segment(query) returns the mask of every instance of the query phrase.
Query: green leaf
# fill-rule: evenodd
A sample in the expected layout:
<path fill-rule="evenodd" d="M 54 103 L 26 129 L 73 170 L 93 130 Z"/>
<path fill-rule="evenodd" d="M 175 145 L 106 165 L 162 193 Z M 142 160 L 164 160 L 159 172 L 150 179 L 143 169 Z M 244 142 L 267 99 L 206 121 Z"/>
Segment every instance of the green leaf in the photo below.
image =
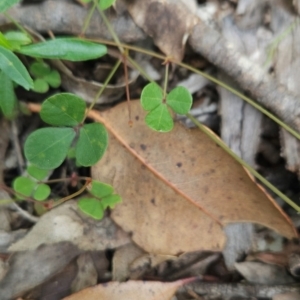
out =
<path fill-rule="evenodd" d="M 117 203 L 120 203 L 122 201 L 121 196 L 117 194 L 112 194 L 114 195 L 110 195 L 105 197 L 101 200 L 101 203 L 104 209 L 107 209 L 105 208 L 109 207 L 113 209 Z"/>
<path fill-rule="evenodd" d="M 99 198 L 103 198 L 104 197 L 112 194 L 113 192 L 113 187 L 110 185 L 97 181 L 93 180 L 91 185 L 92 185 L 90 190 L 89 191 L 90 193 Z"/>
<path fill-rule="evenodd" d="M 79 97 L 73 94 L 67 93 L 61 93 L 50 97 L 43 102 L 41 109 L 40 115 L 43 121 L 51 125 L 56 126 L 75 126 L 79 124 L 83 120 L 85 113 L 86 105 L 84 101 Z"/>
<path fill-rule="evenodd" d="M 33 198 L 38 201 L 43 201 L 49 197 L 51 190 L 49 186 L 50 185 L 44 184 L 38 184 L 37 188 L 36 189 L 33 194 Z"/>
<path fill-rule="evenodd" d="M 29 135 L 25 143 L 24 148 L 25 156 L 28 161 L 33 164 L 42 169 L 53 169 L 57 167 L 62 163 L 66 156 L 69 148 L 75 136 L 75 131 L 71 128 L 43 128 L 35 131 Z"/>
<path fill-rule="evenodd" d="M 108 8 L 114 4 L 115 0 L 99 0 L 99 8 L 102 10 L 104 10 Z"/>
<path fill-rule="evenodd" d="M 36 185 L 36 183 L 32 180 L 31 179 L 26 177 L 20 176 L 15 179 L 13 183 L 13 189 L 17 192 L 27 197 L 31 196 L 32 193 Z M 23 199 L 23 197 L 19 195 L 17 195 L 15 196 L 19 199 Z"/>
<path fill-rule="evenodd" d="M 49 86 L 47 82 L 43 79 L 39 78 L 34 80 L 34 84 L 33 91 L 34 91 L 38 93 L 45 93 L 49 90 Z"/>
<path fill-rule="evenodd" d="M 27 90 L 28 90 L 33 87 L 33 82 L 29 74 L 24 66 L 17 56 L 12 52 L 10 50 L 3 48 L 5 47 L 0 46 L 0 68 L 10 79 L 23 87 Z"/>
<path fill-rule="evenodd" d="M 0 107 L 2 110 L 4 115 L 9 118 L 13 117 L 13 114 L 16 102 L 16 97 L 14 92 L 13 83 L 10 78 L 0 71 Z"/>
<path fill-rule="evenodd" d="M 165 104 L 162 104 L 150 111 L 147 115 L 145 119 L 146 124 L 152 129 L 156 131 L 163 132 L 167 132 L 171 130 L 172 130 L 173 126 L 174 125 L 173 120 L 167 107 Z"/>
<path fill-rule="evenodd" d="M 56 88 L 60 86 L 61 84 L 61 78 L 59 72 L 56 70 L 52 70 L 51 72 L 43 77 L 46 82 L 53 88 Z"/>
<path fill-rule="evenodd" d="M 77 38 L 58 38 L 53 40 L 48 40 L 44 42 L 39 43 L 21 47 L 19 51 L 21 53 L 29 56 L 38 58 L 57 59 L 61 59 L 73 61 L 83 61 L 98 58 L 106 54 L 107 52 L 107 47 L 104 45 L 91 42 L 87 41 Z"/>
<path fill-rule="evenodd" d="M 192 104 L 193 101 L 192 96 L 188 90 L 184 87 L 179 86 L 175 88 L 167 95 L 166 100 L 167 105 L 169 105 L 176 113 L 180 114 L 184 114 L 188 113 L 191 108 Z"/>
<path fill-rule="evenodd" d="M 51 69 L 49 65 L 43 62 L 34 62 L 30 65 L 29 70 L 30 72 L 33 76 L 38 77 L 43 77 L 51 72 Z"/>
<path fill-rule="evenodd" d="M 0 46 L 1 46 L 5 47 L 3 48 L 10 49 L 11 51 L 12 47 L 8 41 L 2 33 L 0 31 Z"/>
<path fill-rule="evenodd" d="M 163 99 L 163 92 L 161 88 L 155 83 L 150 83 L 144 87 L 142 91 L 141 98 L 141 104 L 143 108 L 144 109 L 148 111 L 153 109 L 160 105 L 162 103 Z"/>
<path fill-rule="evenodd" d="M 49 172 L 50 171 L 42 169 L 35 167 L 37 166 L 31 165 L 27 167 L 27 173 L 34 178 L 38 180 L 42 180 L 46 178 L 48 176 Z"/>
<path fill-rule="evenodd" d="M 98 220 L 102 219 L 104 215 L 104 211 L 100 201 L 94 198 L 81 198 L 78 202 L 78 206 L 84 213 L 97 220 Z"/>
<path fill-rule="evenodd" d="M 80 130 L 79 138 L 76 147 L 76 159 L 80 165 L 85 166 L 91 166 L 95 164 L 103 155 L 107 147 L 108 141 L 108 137 L 107 132 L 105 128 L 102 124 L 96 123 L 90 124 L 85 124 Z"/>
<path fill-rule="evenodd" d="M 20 47 L 21 46 L 29 44 L 32 42 L 29 36 L 26 34 L 22 32 L 18 31 L 9 31 L 5 33 L 5 37 L 13 49 L 19 49 Z"/>
<path fill-rule="evenodd" d="M 13 6 L 17 3 L 21 1 L 19 0 L 1 0 L 0 3 L 0 13 L 2 13 L 6 11 L 8 9 Z"/>

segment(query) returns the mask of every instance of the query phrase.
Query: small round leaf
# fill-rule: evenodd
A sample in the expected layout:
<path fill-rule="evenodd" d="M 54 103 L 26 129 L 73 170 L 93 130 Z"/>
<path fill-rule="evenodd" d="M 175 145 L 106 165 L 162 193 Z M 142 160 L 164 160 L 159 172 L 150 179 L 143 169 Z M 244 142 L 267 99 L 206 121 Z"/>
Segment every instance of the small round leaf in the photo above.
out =
<path fill-rule="evenodd" d="M 117 203 L 120 203 L 122 201 L 121 196 L 117 194 L 112 194 L 114 195 L 110 195 L 105 197 L 101 200 L 101 203 L 104 209 L 107 209 L 105 208 L 109 207 L 113 209 Z"/>
<path fill-rule="evenodd" d="M 40 115 L 43 121 L 51 125 L 56 126 L 75 126 L 79 124 L 83 120 L 85 113 L 86 105 L 84 101 L 79 97 L 73 94 L 67 93 L 61 93 L 50 97 L 43 102 L 41 109 Z"/>
<path fill-rule="evenodd" d="M 62 163 L 66 156 L 69 148 L 75 136 L 75 131 L 71 128 L 43 128 L 35 131 L 29 135 L 26 141 L 24 146 L 25 154 L 26 159 L 31 163 L 42 169 L 53 169 L 57 167 Z"/>
<path fill-rule="evenodd" d="M 144 109 L 148 111 L 153 109 L 160 105 L 162 103 L 163 97 L 163 92 L 161 88 L 155 83 L 150 83 L 144 87 L 142 91 L 141 98 L 141 104 L 143 108 Z"/>
<path fill-rule="evenodd" d="M 104 212 L 103 208 L 99 200 L 98 200 L 94 198 L 81 198 L 78 202 L 78 206 L 82 212 L 83 211 L 86 214 L 93 218 L 97 220 L 99 220 L 103 218 Z"/>
<path fill-rule="evenodd" d="M 38 180 L 42 180 L 45 179 L 48 175 L 49 171 L 47 170 L 42 169 L 35 167 L 37 166 L 31 165 L 27 167 L 27 171 L 29 175 Z"/>
<path fill-rule="evenodd" d="M 42 77 L 50 73 L 51 71 L 51 69 L 49 65 L 43 62 L 33 62 L 30 66 L 29 70 L 32 75 L 36 77 Z"/>
<path fill-rule="evenodd" d="M 46 199 L 47 199 L 50 194 L 51 190 L 49 186 L 50 185 L 44 184 L 38 184 L 37 188 L 36 189 L 33 194 L 33 198 L 38 201 L 42 201 Z"/>
<path fill-rule="evenodd" d="M 27 197 L 31 196 L 32 193 L 36 185 L 36 183 L 32 180 L 31 179 L 26 177 L 20 176 L 15 179 L 13 183 L 13 189 L 17 192 Z M 22 196 L 21 196 L 17 194 L 18 195 L 16 195 L 18 199 L 23 199 Z"/>
<path fill-rule="evenodd" d="M 97 123 L 92 123 L 90 124 L 85 124 L 81 129 L 80 127 L 80 132 L 78 141 L 76 145 L 76 159 L 79 164 L 83 166 L 91 166 L 95 164 L 103 155 L 107 147 L 108 141 L 108 137 L 106 129 L 103 124 Z"/>
<path fill-rule="evenodd" d="M 190 93 L 185 87 L 179 86 L 175 88 L 167 95 L 166 99 L 166 103 L 177 113 L 180 114 L 184 114 L 188 113 L 191 108 L 193 99 L 192 100 L 192 96 Z"/>
<path fill-rule="evenodd" d="M 110 185 L 97 181 L 93 180 L 91 185 L 91 189 L 89 191 L 90 193 L 99 198 L 103 198 L 104 197 L 112 194 L 113 192 L 113 187 Z"/>
<path fill-rule="evenodd" d="M 116 0 L 99 0 L 99 8 L 102 10 L 104 10 L 110 7 Z"/>
<path fill-rule="evenodd" d="M 145 121 L 148 126 L 152 129 L 156 131 L 163 132 L 167 132 L 171 130 L 172 130 L 174 123 L 169 111 L 168 110 L 167 106 L 164 104 L 160 104 L 159 106 L 149 112 L 145 118 Z"/>
<path fill-rule="evenodd" d="M 49 86 L 47 82 L 43 79 L 39 78 L 34 80 L 34 85 L 33 90 L 38 93 L 45 93 L 49 90 Z"/>
<path fill-rule="evenodd" d="M 61 82 L 61 78 L 59 72 L 57 70 L 53 70 L 48 74 L 43 77 L 43 78 L 52 88 L 56 88 L 60 86 Z"/>

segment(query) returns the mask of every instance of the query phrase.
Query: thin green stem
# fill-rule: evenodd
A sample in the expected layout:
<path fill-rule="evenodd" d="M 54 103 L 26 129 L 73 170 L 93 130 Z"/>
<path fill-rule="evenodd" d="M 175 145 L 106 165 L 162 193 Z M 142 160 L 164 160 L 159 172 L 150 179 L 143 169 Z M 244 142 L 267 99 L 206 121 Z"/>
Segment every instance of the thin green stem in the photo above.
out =
<path fill-rule="evenodd" d="M 300 140 L 300 134 L 282 121 L 274 115 L 255 102 L 255 101 L 238 91 L 224 83 L 220 81 L 214 77 L 196 69 L 184 63 L 180 62 L 172 61 L 172 62 L 193 72 L 200 75 L 214 83 L 226 89 L 232 93 L 236 95 L 260 111 L 271 119 L 291 134 L 295 137 Z M 137 52 L 143 53 L 150 56 L 155 57 L 162 60 L 166 60 L 167 58 L 166 56 L 144 49 L 138 47 L 125 44 L 122 44 L 123 47 Z M 107 44 L 116 46 L 115 42 L 100 39 L 95 40 L 96 41 L 101 42 Z"/>
<path fill-rule="evenodd" d="M 86 112 L 84 120 L 83 119 L 82 124 L 85 120 L 89 112 L 93 107 L 96 103 L 99 98 L 106 87 L 120 65 L 121 64 L 121 60 L 118 60 L 113 68 L 110 72 L 108 76 L 102 86 L 99 90 L 95 97 L 94 97 L 93 101 L 90 105 Z"/>
<path fill-rule="evenodd" d="M 163 95 L 163 99 L 166 100 L 167 91 L 168 83 L 169 67 L 169 63 L 167 60 L 165 67 L 165 75 L 164 84 Z"/>
<path fill-rule="evenodd" d="M 94 2 L 93 1 L 93 5 L 89 11 L 87 18 L 85 19 L 81 34 L 79 35 L 84 35 L 84 34 L 86 31 L 90 23 L 91 19 L 92 16 L 97 6 L 98 5 Z"/>
<path fill-rule="evenodd" d="M 112 27 L 104 12 L 100 9 L 98 5 L 97 4 L 97 9 L 98 9 L 100 15 L 108 29 L 115 42 L 118 47 L 120 52 L 123 54 L 124 54 L 124 49 L 121 42 L 120 41 L 118 37 Z M 97 2 L 96 0 L 92 1 L 96 4 L 98 3 Z"/>
<path fill-rule="evenodd" d="M 300 207 L 280 191 L 262 176 L 254 169 L 237 155 L 221 140 L 216 136 L 208 129 L 204 126 L 195 118 L 191 115 L 190 114 L 186 114 L 187 117 L 201 130 L 206 134 L 225 151 L 230 155 L 238 162 L 243 166 L 254 176 L 258 179 L 278 196 L 297 211 L 299 214 L 300 210 Z"/>

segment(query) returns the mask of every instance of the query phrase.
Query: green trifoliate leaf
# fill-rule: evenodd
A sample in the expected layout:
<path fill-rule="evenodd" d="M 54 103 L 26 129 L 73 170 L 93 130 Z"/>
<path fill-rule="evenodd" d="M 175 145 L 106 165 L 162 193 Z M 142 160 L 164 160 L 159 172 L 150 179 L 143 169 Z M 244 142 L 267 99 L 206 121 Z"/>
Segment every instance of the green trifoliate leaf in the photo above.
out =
<path fill-rule="evenodd" d="M 67 93 L 61 93 L 50 97 L 43 102 L 41 109 L 40 115 L 43 121 L 51 125 L 56 126 L 75 126 L 79 124 L 83 120 L 85 113 L 86 105 L 84 101 L 79 97 L 73 94 Z"/>

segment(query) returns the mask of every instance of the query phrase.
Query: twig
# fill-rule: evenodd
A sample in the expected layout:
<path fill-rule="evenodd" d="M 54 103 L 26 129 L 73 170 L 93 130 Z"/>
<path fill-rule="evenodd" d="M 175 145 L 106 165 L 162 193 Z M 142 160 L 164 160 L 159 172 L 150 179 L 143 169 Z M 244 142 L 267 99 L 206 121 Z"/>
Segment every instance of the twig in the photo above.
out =
<path fill-rule="evenodd" d="M 31 222 L 35 223 L 38 222 L 39 218 L 34 216 L 30 214 L 26 211 L 24 210 L 18 205 L 14 202 L 10 204 L 10 207 L 15 210 L 23 217 Z"/>
<path fill-rule="evenodd" d="M 227 283 L 229 284 L 221 283 L 210 283 L 196 281 L 179 288 L 178 293 L 187 293 L 191 290 L 200 295 L 220 296 L 225 297 L 237 296 L 235 297 L 244 297 L 267 298 L 271 298 L 276 295 L 289 292 L 295 292 L 300 294 L 300 284 L 288 285 L 254 285 L 242 283 Z"/>

